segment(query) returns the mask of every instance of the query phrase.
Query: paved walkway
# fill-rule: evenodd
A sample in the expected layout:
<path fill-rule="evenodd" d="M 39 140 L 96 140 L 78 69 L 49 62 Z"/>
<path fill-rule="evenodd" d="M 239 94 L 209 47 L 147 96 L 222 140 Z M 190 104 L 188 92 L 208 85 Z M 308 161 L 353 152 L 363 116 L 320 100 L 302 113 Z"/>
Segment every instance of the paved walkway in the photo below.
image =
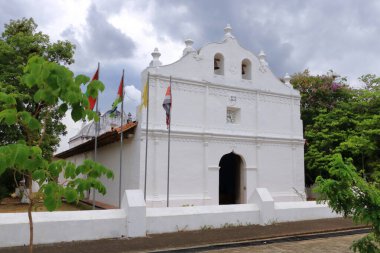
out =
<path fill-rule="evenodd" d="M 37 245 L 35 248 L 35 253 L 106 253 L 147 252 L 183 248 L 205 246 L 209 245 L 265 239 L 277 237 L 300 235 L 324 232 L 329 231 L 346 230 L 355 228 L 364 227 L 359 225 L 354 225 L 350 219 L 336 218 L 332 219 L 327 219 L 306 221 L 281 223 L 265 226 L 254 225 L 250 226 L 234 227 L 195 231 L 190 231 L 153 235 L 142 238 L 138 238 L 128 239 L 124 238 L 116 239 L 107 239 L 92 241 L 87 241 L 63 243 L 46 245 Z M 0 248 L 0 253 L 28 253 L 28 247 Z M 313 252 L 309 250 L 305 252 Z"/>
<path fill-rule="evenodd" d="M 329 238 L 317 239 L 295 242 L 277 243 L 268 245 L 258 246 L 245 247 L 233 248 L 221 250 L 204 251 L 204 252 L 211 253 L 217 252 L 224 253 L 249 253 L 253 252 L 258 253 L 317 253 L 352 253 L 350 246 L 354 240 L 358 240 L 365 235 L 351 235 L 349 236 L 345 236 Z"/>

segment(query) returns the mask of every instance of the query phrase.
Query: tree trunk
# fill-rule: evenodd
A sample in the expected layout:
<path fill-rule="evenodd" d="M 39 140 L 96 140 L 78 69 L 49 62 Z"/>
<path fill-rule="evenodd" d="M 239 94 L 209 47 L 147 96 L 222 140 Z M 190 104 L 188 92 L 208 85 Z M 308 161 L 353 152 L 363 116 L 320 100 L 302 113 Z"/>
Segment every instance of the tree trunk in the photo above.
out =
<path fill-rule="evenodd" d="M 30 202 L 29 205 L 28 210 L 29 226 L 30 232 L 29 249 L 29 253 L 33 253 L 33 226 L 32 211 L 33 205 L 32 188 L 32 178 L 30 173 L 29 176 L 29 183 L 28 187 L 29 191 L 28 196 Z"/>

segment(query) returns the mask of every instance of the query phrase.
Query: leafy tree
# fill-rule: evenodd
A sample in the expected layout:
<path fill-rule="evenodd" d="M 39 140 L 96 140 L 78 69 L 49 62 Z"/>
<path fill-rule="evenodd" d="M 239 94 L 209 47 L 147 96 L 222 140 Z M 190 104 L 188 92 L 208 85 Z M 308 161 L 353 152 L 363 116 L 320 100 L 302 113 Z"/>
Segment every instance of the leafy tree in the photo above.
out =
<path fill-rule="evenodd" d="M 87 109 L 89 105 L 88 98 L 81 90 L 81 85 L 89 82 L 89 78 L 82 75 L 74 77 L 73 73 L 65 67 L 45 60 L 41 57 L 33 56 L 28 62 L 21 80 L 20 86 L 35 92 L 28 95 L 32 105 L 26 103 L 21 106 L 16 99 L 21 95 L 16 92 L 0 92 L 0 122 L 8 126 L 19 129 L 22 134 L 16 142 L 0 146 L 0 175 L 8 169 L 16 171 L 26 177 L 29 182 L 33 180 L 39 184 L 40 188 L 38 193 L 32 193 L 32 184 L 30 183 L 28 192 L 29 204 L 28 213 L 30 228 L 30 253 L 33 249 L 33 231 L 32 208 L 39 200 L 39 196 L 43 197 L 44 204 L 49 211 L 54 210 L 61 205 L 62 196 L 69 202 L 74 202 L 84 197 L 84 192 L 94 188 L 104 195 L 106 190 L 98 178 L 102 176 L 113 178 L 112 172 L 103 166 L 90 160 L 85 160 L 81 166 L 62 160 L 51 162 L 48 156 L 44 155 L 43 145 L 48 145 L 45 140 L 49 138 L 48 131 L 52 116 L 57 112 L 64 114 L 70 107 L 73 120 L 77 121 L 84 118 L 100 120 L 94 111 Z M 98 92 L 105 88 L 100 81 L 92 81 L 87 86 L 87 93 L 94 98 L 98 97 Z M 64 184 L 59 184 L 56 180 L 60 174 L 67 180 Z"/>
<path fill-rule="evenodd" d="M 64 115 L 62 111 L 58 111 L 57 108 L 49 108 L 49 112 L 46 111 L 47 107 L 38 102 L 35 102 L 32 95 L 36 93 L 38 88 L 26 86 L 22 82 L 23 69 L 26 65 L 29 58 L 33 56 L 41 56 L 50 61 L 63 64 L 70 64 L 74 62 L 73 58 L 75 46 L 68 41 L 59 41 L 51 43 L 48 35 L 42 33 L 37 31 L 37 25 L 32 18 L 27 19 L 25 18 L 18 20 L 12 20 L 4 26 L 4 31 L 0 37 L 0 92 L 11 94 L 16 101 L 16 108 L 20 111 L 25 110 L 31 113 L 38 110 L 37 120 L 41 121 L 45 119 L 45 137 L 40 145 L 44 158 L 50 160 L 59 143 L 59 135 L 66 134 L 65 127 L 60 121 Z M 19 126 L 8 125 L 4 122 L 0 122 L 0 145 L 15 143 L 26 134 L 25 129 Z M 7 172 L 1 176 L 0 181 L 6 182 L 0 192 L 7 193 L 14 190 L 14 177 L 18 182 L 20 175 Z M 5 110 L 4 105 L 0 105 L 0 110 Z M 49 118 L 44 117 L 49 114 Z"/>
<path fill-rule="evenodd" d="M 344 215 L 344 217 L 352 217 L 355 222 L 370 225 L 372 229 L 370 233 L 359 240 L 354 242 L 351 247 L 355 252 L 368 253 L 373 253 L 380 252 L 380 195 L 379 184 L 376 182 L 367 182 L 357 171 L 352 163 L 352 159 L 347 159 L 345 162 L 340 154 L 335 154 L 329 165 L 330 167 L 329 172 L 332 178 L 325 179 L 320 176 L 317 179 L 317 186 L 316 190 L 321 196 L 321 202 L 327 202 L 330 207 L 336 212 Z"/>
<path fill-rule="evenodd" d="M 34 101 L 31 95 L 37 92 L 37 87 L 29 87 L 22 84 L 21 78 L 23 74 L 23 70 L 27 63 L 29 58 L 33 56 L 42 56 L 47 60 L 63 64 L 70 64 L 74 62 L 73 58 L 75 46 L 68 41 L 58 41 L 54 43 L 50 42 L 49 36 L 41 32 L 37 32 L 37 25 L 32 18 L 28 19 L 24 18 L 20 20 L 11 20 L 9 24 L 5 24 L 5 28 L 0 38 L 0 92 L 9 93 L 13 93 L 16 100 L 18 109 L 24 109 L 30 112 L 36 110 L 39 104 Z M 51 117 L 51 122 L 47 123 L 46 134 L 49 138 L 44 138 L 44 144 L 43 151 L 45 158 L 50 159 L 60 141 L 58 136 L 65 133 L 65 127 L 60 121 L 64 115 L 59 111 L 54 111 L 54 113 L 50 113 Z M 20 128 L 10 127 L 3 123 L 0 126 L 0 144 L 14 143 L 24 134 Z M 45 108 L 39 108 L 40 112 L 38 120 L 42 120 Z"/>
<path fill-rule="evenodd" d="M 341 101 L 347 101 L 350 97 L 350 89 L 346 82 L 345 78 L 338 79 L 331 71 L 325 75 L 320 75 L 314 76 L 310 75 L 309 71 L 307 70 L 301 73 L 297 73 L 292 76 L 291 82 L 294 88 L 299 90 L 301 95 L 301 117 L 305 128 L 309 125 L 314 123 L 313 119 L 319 115 L 320 110 L 331 110 Z"/>
<path fill-rule="evenodd" d="M 306 126 L 305 133 L 305 137 L 308 142 L 305 154 L 305 162 L 308 174 L 313 178 L 319 175 L 328 176 L 329 163 L 332 159 L 334 154 L 339 153 L 345 158 L 352 157 L 354 166 L 361 169 L 368 180 L 375 180 L 379 178 L 380 164 L 380 117 L 379 113 L 380 109 L 380 90 L 376 89 L 360 89 L 350 91 L 352 95 L 349 101 L 341 101 L 335 105 L 335 108 L 329 111 L 326 109 L 320 110 L 320 114 L 313 119 L 313 124 Z"/>
<path fill-rule="evenodd" d="M 334 153 L 340 153 L 345 157 L 352 157 L 355 166 L 364 170 L 368 176 L 380 178 L 379 167 L 380 130 L 379 117 L 378 113 L 380 109 L 379 78 L 374 75 L 365 75 L 360 78 L 365 84 L 365 88 L 356 90 L 349 88 L 344 79 L 337 79 L 331 72 L 326 75 L 318 76 L 311 76 L 307 70 L 305 72 L 294 75 L 292 81 L 293 86 L 301 91 L 301 115 L 304 125 L 304 136 L 306 140 L 305 151 L 305 157 L 306 181 L 307 185 L 313 184 L 315 179 L 318 175 L 328 176 L 328 167 Z"/>

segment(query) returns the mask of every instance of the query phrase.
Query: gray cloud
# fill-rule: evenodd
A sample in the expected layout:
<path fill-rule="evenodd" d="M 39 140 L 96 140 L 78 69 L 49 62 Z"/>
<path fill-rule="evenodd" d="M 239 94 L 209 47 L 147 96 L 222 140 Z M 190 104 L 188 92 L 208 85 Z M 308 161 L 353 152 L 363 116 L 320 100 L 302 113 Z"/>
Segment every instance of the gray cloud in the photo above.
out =
<path fill-rule="evenodd" d="M 378 68 L 380 61 L 378 56 L 380 52 L 380 20 L 377 15 L 380 11 L 380 2 L 373 0 L 366 1 L 344 0 L 329 1 L 325 0 L 290 0 L 286 1 L 248 0 L 237 1 L 221 0 L 178 0 L 174 1 L 164 0 L 157 1 L 119 0 L 104 1 L 100 0 L 93 0 L 87 13 L 86 22 L 81 29 L 73 26 L 56 28 L 62 30 L 61 36 L 76 44 L 76 63 L 71 67 L 76 74 L 84 73 L 91 76 L 95 70 L 97 62 L 101 61 L 101 79 L 107 87 L 100 101 L 102 110 L 107 110 L 116 95 L 122 68 L 126 68 L 126 83 L 140 87 L 140 71 L 133 63 L 133 53 L 136 47 L 132 39 L 106 21 L 113 15 L 118 15 L 123 10 L 145 14 L 150 7 L 153 15 L 144 15 L 152 21 L 153 30 L 157 35 L 158 42 L 168 40 L 179 42 L 189 37 L 195 41 L 195 47 L 201 47 L 210 42 L 220 41 L 223 37 L 223 29 L 228 22 L 233 28 L 233 33 L 243 47 L 257 54 L 262 48 L 266 53 L 270 67 L 277 76 L 283 76 L 285 72 L 294 73 L 309 67 L 311 71 L 325 72 L 331 69 L 344 76 L 349 76 L 352 81 L 360 75 L 368 73 L 380 74 Z M 32 16 L 40 27 L 49 27 L 49 22 L 63 5 L 54 5 L 48 0 L 34 1 L 16 0 L 11 2 L 7 1 L 0 1 L 0 23 L 5 24 L 8 20 Z M 149 63 L 152 49 L 148 49 L 146 62 Z"/>
<path fill-rule="evenodd" d="M 170 1 L 160 1 L 155 10 L 154 23 L 156 29 L 172 38 L 179 40 L 189 36 L 195 40 L 195 45 L 199 47 L 210 41 L 218 41 L 222 38 L 224 26 L 228 23 L 232 24 L 234 34 L 242 46 L 255 53 L 262 49 L 266 52 L 270 66 L 276 75 L 281 76 L 286 72 L 292 73 L 301 71 L 306 68 L 317 71 L 338 70 L 342 75 L 351 76 L 353 80 L 362 74 L 378 71 L 376 67 L 380 62 L 373 57 L 374 53 L 380 53 L 379 38 L 380 20 L 377 15 L 380 11 L 380 4 L 376 1 L 368 1 L 364 4 L 359 1 L 303 1 L 299 0 L 281 1 L 229 1 L 225 0 L 197 1 L 189 1 L 181 0 L 174 3 Z M 357 66 L 358 62 L 366 64 Z"/>
<path fill-rule="evenodd" d="M 110 24 L 102 13 L 98 11 L 95 5 L 91 5 L 91 6 L 88 12 L 87 21 L 87 28 L 88 33 L 84 45 L 85 43 L 87 50 L 91 53 L 89 54 L 97 56 L 100 58 L 127 58 L 133 55 L 133 50 L 135 47 L 134 43 L 129 37 L 125 35 L 119 30 Z"/>

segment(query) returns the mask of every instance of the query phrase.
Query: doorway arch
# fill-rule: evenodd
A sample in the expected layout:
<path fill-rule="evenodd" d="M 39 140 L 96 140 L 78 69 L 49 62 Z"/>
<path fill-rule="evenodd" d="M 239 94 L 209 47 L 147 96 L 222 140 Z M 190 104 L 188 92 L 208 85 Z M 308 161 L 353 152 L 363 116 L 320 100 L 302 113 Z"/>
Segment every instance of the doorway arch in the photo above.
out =
<path fill-rule="evenodd" d="M 238 155 L 233 152 L 223 155 L 219 163 L 219 205 L 238 204 L 244 203 L 245 199 L 244 197 L 245 191 L 245 184 L 244 163 L 242 158 Z"/>

